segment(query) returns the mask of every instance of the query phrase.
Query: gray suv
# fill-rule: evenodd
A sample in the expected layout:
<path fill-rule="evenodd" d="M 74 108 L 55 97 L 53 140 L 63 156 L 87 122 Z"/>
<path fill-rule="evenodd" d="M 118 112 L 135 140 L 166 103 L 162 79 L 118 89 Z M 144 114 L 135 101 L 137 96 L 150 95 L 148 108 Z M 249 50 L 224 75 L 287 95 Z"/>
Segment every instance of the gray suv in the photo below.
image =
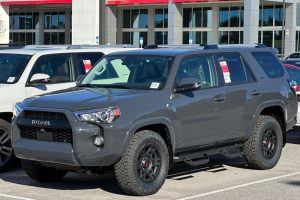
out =
<path fill-rule="evenodd" d="M 272 48 L 267 48 L 260 45 L 255 47 L 224 47 L 213 45 L 203 47 L 187 48 L 158 48 L 152 45 L 146 49 L 127 52 L 114 53 L 104 56 L 76 87 L 28 99 L 15 105 L 12 132 L 13 149 L 17 157 L 21 159 L 26 173 L 32 178 L 38 181 L 54 181 L 62 179 L 68 171 L 99 174 L 113 167 L 119 185 L 127 193 L 134 195 L 148 195 L 156 193 L 162 186 L 173 163 L 184 162 L 193 166 L 207 163 L 212 155 L 222 154 L 231 158 L 243 155 L 251 167 L 258 169 L 271 169 L 277 164 L 286 141 L 286 132 L 296 124 L 297 105 L 294 84 L 276 56 Z"/>

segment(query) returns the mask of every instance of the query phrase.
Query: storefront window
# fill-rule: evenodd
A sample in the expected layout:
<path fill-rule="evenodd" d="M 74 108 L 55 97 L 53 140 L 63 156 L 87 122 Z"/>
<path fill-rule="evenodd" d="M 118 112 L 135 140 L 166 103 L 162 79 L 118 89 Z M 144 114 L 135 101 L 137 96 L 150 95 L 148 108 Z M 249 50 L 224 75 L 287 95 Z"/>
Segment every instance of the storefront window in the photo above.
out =
<path fill-rule="evenodd" d="M 220 8 L 219 13 L 219 27 L 228 27 L 229 25 L 229 8 Z"/>
<path fill-rule="evenodd" d="M 212 27 L 212 8 L 205 8 L 202 7 L 198 8 L 184 8 L 183 11 L 183 27 L 185 28 L 189 28 L 208 27 Z"/>
<path fill-rule="evenodd" d="M 146 9 L 134 9 L 130 10 L 123 10 L 123 28 L 148 28 L 148 10 Z"/>
<path fill-rule="evenodd" d="M 44 17 L 44 28 L 47 29 L 65 29 L 65 12 L 45 12 Z"/>
<path fill-rule="evenodd" d="M 36 36 L 37 38 L 36 32 L 38 31 L 39 27 L 39 13 L 37 12 L 19 12 L 21 13 L 15 12 L 9 13 L 10 17 L 10 42 L 20 45 L 31 45 L 36 43 Z"/>
<path fill-rule="evenodd" d="M 262 39 L 263 39 L 262 43 L 269 47 L 273 47 L 273 31 L 263 31 L 263 35 Z"/>
<path fill-rule="evenodd" d="M 219 27 L 243 27 L 244 21 L 244 8 L 242 7 L 221 7 L 219 11 Z"/>
<path fill-rule="evenodd" d="M 282 18 L 283 10 L 282 6 L 275 6 L 275 11 L 274 16 L 275 22 L 275 26 L 282 26 Z"/>
<path fill-rule="evenodd" d="M 142 39 L 143 43 L 142 47 L 143 47 L 147 45 L 148 35 L 148 33 L 146 32 L 123 32 L 123 44 L 131 44 L 137 47 L 140 47 L 140 42 Z"/>
<path fill-rule="evenodd" d="M 228 44 L 229 43 L 228 32 L 229 31 L 220 31 L 219 34 L 219 44 Z"/>
<path fill-rule="evenodd" d="M 220 31 L 219 34 L 219 44 L 242 44 L 243 42 L 243 31 Z"/>
<path fill-rule="evenodd" d="M 66 43 L 65 38 L 65 24 L 66 16 L 65 18 L 66 13 L 64 12 L 45 12 L 44 17 L 44 26 L 45 30 L 44 35 L 44 44 L 49 45 L 65 44 Z"/>
<path fill-rule="evenodd" d="M 155 28 L 168 28 L 168 9 L 156 9 L 155 12 Z"/>
<path fill-rule="evenodd" d="M 230 11 L 230 27 L 238 27 L 240 26 L 239 22 L 240 24 L 240 11 L 239 7 L 232 7 Z"/>
<path fill-rule="evenodd" d="M 211 31 L 184 31 L 183 34 L 183 44 L 207 44 L 211 43 Z"/>
<path fill-rule="evenodd" d="M 165 45 L 168 44 L 168 36 L 167 32 L 155 32 L 155 44 L 161 45 Z"/>
<path fill-rule="evenodd" d="M 263 9 L 262 14 L 263 26 L 273 26 L 273 6 L 264 6 Z"/>

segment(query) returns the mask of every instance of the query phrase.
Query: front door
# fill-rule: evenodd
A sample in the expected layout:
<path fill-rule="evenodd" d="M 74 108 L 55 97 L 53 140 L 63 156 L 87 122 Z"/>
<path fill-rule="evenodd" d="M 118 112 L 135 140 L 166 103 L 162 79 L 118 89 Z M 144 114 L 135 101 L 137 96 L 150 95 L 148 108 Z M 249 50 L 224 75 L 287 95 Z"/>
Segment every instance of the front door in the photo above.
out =
<path fill-rule="evenodd" d="M 175 93 L 173 96 L 172 103 L 176 108 L 176 117 L 178 121 L 180 129 L 177 136 L 176 148 L 180 149 L 184 149 L 188 147 L 196 147 L 204 144 L 208 144 L 217 140 L 220 133 L 220 127 L 224 126 L 224 118 L 226 118 L 228 113 L 226 111 L 228 105 L 227 104 L 224 91 L 219 85 L 219 79 L 217 76 L 216 68 L 214 63 L 214 59 L 212 55 L 198 55 L 196 56 L 184 58 L 179 66 L 176 78 L 175 85 L 185 78 L 192 78 L 197 80 L 201 85 L 201 89 L 194 91 L 190 91 Z"/>
<path fill-rule="evenodd" d="M 26 93 L 27 97 L 38 95 L 55 91 L 68 88 L 75 86 L 75 71 L 73 65 L 73 60 L 71 54 L 57 54 L 53 55 L 45 55 L 40 57 L 35 64 L 30 74 L 26 88 Z M 30 80 L 33 75 L 38 73 L 46 74 L 50 76 L 50 82 L 46 84 L 42 85 L 36 85 L 30 84 Z"/>

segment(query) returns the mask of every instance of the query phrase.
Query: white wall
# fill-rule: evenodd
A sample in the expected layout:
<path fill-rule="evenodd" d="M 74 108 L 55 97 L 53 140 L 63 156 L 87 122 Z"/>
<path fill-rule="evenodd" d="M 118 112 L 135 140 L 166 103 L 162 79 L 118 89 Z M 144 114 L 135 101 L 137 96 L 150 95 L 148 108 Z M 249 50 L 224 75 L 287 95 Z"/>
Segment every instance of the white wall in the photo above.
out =
<path fill-rule="evenodd" d="M 0 44 L 8 44 L 9 42 L 9 6 L 3 5 L 0 4 Z"/>
<path fill-rule="evenodd" d="M 99 32 L 100 30 L 100 1 L 98 0 L 73 0 L 72 7 L 72 44 L 96 44 L 96 41 L 97 43 L 96 37 L 101 37 Z M 101 38 L 99 38 L 99 41 L 101 41 Z"/>

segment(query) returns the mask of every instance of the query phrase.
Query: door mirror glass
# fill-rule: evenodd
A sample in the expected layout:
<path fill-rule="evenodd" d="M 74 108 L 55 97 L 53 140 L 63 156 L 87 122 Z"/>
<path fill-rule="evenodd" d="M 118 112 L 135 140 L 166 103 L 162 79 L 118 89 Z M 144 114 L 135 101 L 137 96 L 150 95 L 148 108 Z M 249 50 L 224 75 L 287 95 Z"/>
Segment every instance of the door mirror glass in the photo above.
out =
<path fill-rule="evenodd" d="M 201 88 L 201 83 L 200 85 L 199 80 L 192 78 L 185 78 L 183 79 L 178 83 L 176 88 L 175 90 L 176 92 L 193 91 L 198 89 Z"/>
<path fill-rule="evenodd" d="M 50 81 L 50 76 L 46 74 L 38 73 L 36 74 L 35 74 L 31 77 L 30 82 L 32 84 L 42 84 L 49 83 Z"/>

